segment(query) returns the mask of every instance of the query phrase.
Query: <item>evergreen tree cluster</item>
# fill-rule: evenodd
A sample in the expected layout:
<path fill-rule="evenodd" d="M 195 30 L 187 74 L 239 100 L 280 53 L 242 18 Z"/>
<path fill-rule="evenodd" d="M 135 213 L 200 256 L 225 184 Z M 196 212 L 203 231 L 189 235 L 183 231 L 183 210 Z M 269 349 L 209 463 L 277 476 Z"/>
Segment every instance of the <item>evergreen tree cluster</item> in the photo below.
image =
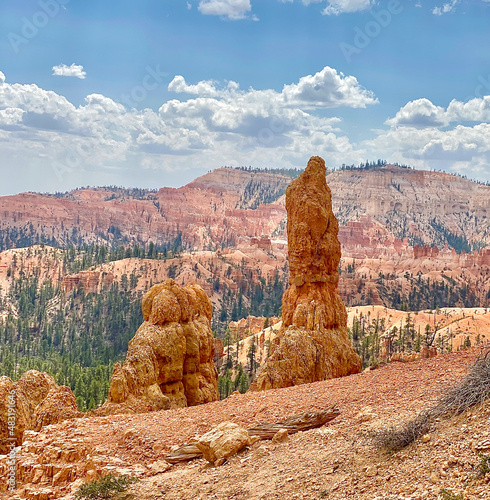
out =
<path fill-rule="evenodd" d="M 381 275 L 378 279 L 377 284 L 378 292 L 386 307 L 407 311 L 417 311 L 427 309 L 435 309 L 439 307 L 483 307 L 486 305 L 470 286 L 466 283 L 460 283 L 455 280 L 444 275 L 442 280 L 432 280 L 428 277 L 426 278 L 419 274 L 415 277 L 410 273 L 406 273 L 405 277 L 408 281 L 408 291 L 404 291 L 405 288 L 399 280 Z"/>
<path fill-rule="evenodd" d="M 65 274 L 73 274 L 101 264 L 115 261 L 127 258 L 134 258 L 164 260 L 177 257 L 182 252 L 181 235 L 171 245 L 167 246 L 156 245 L 150 241 L 146 248 L 135 243 L 126 246 L 120 245 L 109 246 L 96 244 L 94 245 L 89 245 L 85 243 L 77 247 L 73 245 L 69 245 L 64 253 L 63 260 L 63 270 Z"/>
<path fill-rule="evenodd" d="M 67 385 L 74 391 L 80 410 L 87 410 L 95 407 L 106 399 L 113 365 L 117 361 L 123 361 L 130 340 L 142 321 L 141 306 L 141 293 L 132 291 L 130 287 L 124 290 L 116 283 L 99 294 L 87 293 L 80 287 L 67 294 L 49 280 L 39 285 L 37 276 L 26 278 L 21 276 L 13 282 L 9 295 L 9 303 L 14 305 L 7 308 L 6 300 L 0 306 L 0 329 L 0 373 L 16 380 L 27 370 L 34 369 L 45 371 L 53 376 L 58 384 Z M 136 279 L 130 275 L 130 281 Z"/>
<path fill-rule="evenodd" d="M 353 164 L 351 165 L 342 164 L 339 170 L 348 170 L 346 171 L 355 170 L 372 170 L 383 167 L 383 166 L 387 165 L 387 161 L 379 159 L 375 161 L 370 162 L 368 159 L 365 163 L 362 162 L 357 166 Z M 396 165 L 405 168 L 411 168 L 405 165 Z"/>
<path fill-rule="evenodd" d="M 404 320 L 399 325 L 391 327 L 387 332 L 385 318 L 373 317 L 369 313 L 365 315 L 361 314 L 353 319 L 352 327 L 348 327 L 348 333 L 354 348 L 361 358 L 364 368 L 371 366 L 375 367 L 382 361 L 387 361 L 381 358 L 381 345 L 383 341 L 387 349 L 385 354 L 389 357 L 396 353 L 419 353 L 424 346 L 435 347 L 441 352 L 451 352 L 453 348 L 452 339 L 454 335 L 450 334 L 448 338 L 440 335 L 441 322 L 436 323 L 434 318 L 434 324 L 426 324 L 424 329 L 416 328 L 411 313 L 407 314 Z M 460 348 L 465 349 L 472 346 L 470 337 L 466 336 Z M 476 339 L 477 344 L 483 340 L 479 334 Z"/>
<path fill-rule="evenodd" d="M 261 204 L 269 204 L 275 201 L 283 195 L 285 194 L 289 180 L 285 182 L 278 176 L 276 183 L 269 182 L 265 183 L 260 180 L 260 178 L 252 178 L 246 186 L 238 204 L 238 208 L 256 209 Z"/>
<path fill-rule="evenodd" d="M 249 315 L 269 317 L 281 315 L 282 297 L 287 285 L 287 275 L 276 272 L 271 280 L 267 280 L 263 278 L 259 269 L 255 270 L 259 279 L 253 279 L 253 271 L 245 269 L 242 267 L 243 278 L 239 284 L 239 290 L 233 291 L 224 283 L 219 283 L 219 279 L 215 280 L 216 287 L 215 291 L 221 291 L 222 297 L 220 308 L 216 308 L 213 315 L 213 329 L 222 332 L 226 329 L 230 321 L 236 321 Z"/>

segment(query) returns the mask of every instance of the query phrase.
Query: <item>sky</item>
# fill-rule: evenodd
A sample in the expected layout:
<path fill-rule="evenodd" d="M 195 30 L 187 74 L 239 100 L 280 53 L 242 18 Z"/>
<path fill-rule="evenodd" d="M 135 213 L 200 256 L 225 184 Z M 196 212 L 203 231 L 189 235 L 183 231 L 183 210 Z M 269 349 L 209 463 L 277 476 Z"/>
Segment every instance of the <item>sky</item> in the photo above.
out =
<path fill-rule="evenodd" d="M 0 196 L 26 191 L 61 192 L 83 186 L 110 185 L 147 188 L 178 187 L 215 168 L 226 166 L 250 166 L 260 168 L 303 168 L 311 155 L 321 155 L 329 168 L 382 159 L 423 169 L 442 170 L 490 182 L 490 0 L 117 0 L 0 0 Z"/>

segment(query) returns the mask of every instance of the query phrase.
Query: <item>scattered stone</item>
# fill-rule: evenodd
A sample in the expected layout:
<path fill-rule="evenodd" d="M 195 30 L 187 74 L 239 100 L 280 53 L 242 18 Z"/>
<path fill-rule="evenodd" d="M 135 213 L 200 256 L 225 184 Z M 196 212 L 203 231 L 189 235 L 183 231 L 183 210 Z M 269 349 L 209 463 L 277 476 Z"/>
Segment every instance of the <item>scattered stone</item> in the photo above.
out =
<path fill-rule="evenodd" d="M 478 442 L 475 446 L 475 450 L 481 452 L 485 452 L 490 450 L 490 439 L 485 439 L 485 440 Z"/>
<path fill-rule="evenodd" d="M 166 447 L 163 443 L 159 442 L 158 442 L 154 444 L 152 448 L 155 453 L 161 453 Z"/>
<path fill-rule="evenodd" d="M 374 419 L 378 416 L 376 414 L 371 407 L 367 406 L 367 407 L 362 408 L 360 412 L 359 411 L 355 417 L 355 420 L 359 423 L 363 423 Z"/>
<path fill-rule="evenodd" d="M 123 441 L 126 442 L 134 438 L 137 434 L 136 430 L 133 428 L 129 428 L 131 429 L 126 429 L 123 434 Z"/>
<path fill-rule="evenodd" d="M 99 476 L 96 470 L 95 470 L 92 469 L 87 471 L 84 478 L 84 482 L 89 483 L 87 482 L 91 482 L 97 480 Z"/>
<path fill-rule="evenodd" d="M 230 457 L 245 447 L 250 445 L 250 437 L 248 433 L 245 429 L 234 423 L 230 422 L 224 422 L 202 436 L 196 444 L 206 460 L 212 464 L 219 465 L 217 462 Z"/>
<path fill-rule="evenodd" d="M 430 476 L 430 480 L 433 484 L 437 484 L 439 482 L 440 478 L 439 474 L 435 471 L 433 472 L 432 472 Z"/>
<path fill-rule="evenodd" d="M 156 474 L 165 472 L 170 468 L 170 464 L 167 461 L 163 460 L 159 460 L 149 465 L 149 467 L 150 471 Z"/>
<path fill-rule="evenodd" d="M 369 466 L 366 468 L 365 475 L 368 477 L 373 477 L 377 475 L 378 473 L 378 468 L 375 466 Z"/>
<path fill-rule="evenodd" d="M 427 434 L 424 434 L 422 438 L 422 442 L 425 443 L 429 442 L 431 440 L 431 436 Z"/>
<path fill-rule="evenodd" d="M 288 437 L 288 433 L 287 429 L 279 429 L 281 430 L 277 431 L 275 435 L 273 436 L 272 441 L 275 443 L 279 443 L 287 441 Z"/>

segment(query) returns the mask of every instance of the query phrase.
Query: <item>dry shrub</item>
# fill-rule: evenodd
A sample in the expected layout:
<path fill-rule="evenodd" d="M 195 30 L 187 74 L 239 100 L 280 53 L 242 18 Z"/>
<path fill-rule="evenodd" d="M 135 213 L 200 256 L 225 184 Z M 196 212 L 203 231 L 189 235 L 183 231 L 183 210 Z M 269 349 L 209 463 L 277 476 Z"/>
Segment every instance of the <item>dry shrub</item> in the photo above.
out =
<path fill-rule="evenodd" d="M 482 404 L 488 399 L 490 399 L 490 350 L 486 355 L 476 360 L 462 380 L 457 386 L 445 392 L 438 400 L 432 411 L 435 417 L 450 417 L 459 415 L 471 408 Z"/>
<path fill-rule="evenodd" d="M 477 453 L 478 456 L 480 460 L 479 464 L 477 465 L 478 471 L 478 473 L 476 477 L 478 479 L 485 477 L 486 474 L 490 473 L 490 455 L 486 455 L 482 453 Z"/>
<path fill-rule="evenodd" d="M 431 417 L 430 413 L 423 411 L 414 419 L 408 421 L 398 426 L 392 426 L 387 428 L 374 431 L 371 436 L 376 447 L 391 452 L 397 451 L 403 448 L 431 430 L 432 426 Z"/>
<path fill-rule="evenodd" d="M 443 488 L 443 489 L 440 490 L 440 496 L 441 494 L 443 500 L 463 500 L 463 496 L 460 494 L 456 494 L 449 490 Z"/>
<path fill-rule="evenodd" d="M 443 393 L 433 406 L 423 410 L 413 419 L 398 426 L 394 426 L 373 432 L 371 436 L 376 447 L 390 452 L 394 452 L 402 449 L 428 432 L 435 427 L 438 418 L 450 418 L 461 414 L 471 408 L 482 404 L 490 398 L 490 350 L 485 355 L 476 360 L 459 384 Z"/>

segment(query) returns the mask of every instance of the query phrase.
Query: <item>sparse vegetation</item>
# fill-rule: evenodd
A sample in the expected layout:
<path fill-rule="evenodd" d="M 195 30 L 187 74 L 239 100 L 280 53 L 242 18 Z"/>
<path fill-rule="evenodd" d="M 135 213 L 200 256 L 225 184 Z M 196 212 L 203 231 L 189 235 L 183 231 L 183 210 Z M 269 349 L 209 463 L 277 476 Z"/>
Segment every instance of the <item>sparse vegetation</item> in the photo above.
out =
<path fill-rule="evenodd" d="M 383 449 L 389 452 L 395 452 L 404 448 L 428 432 L 429 432 L 432 426 L 431 414 L 427 412 L 422 412 L 414 419 L 406 422 L 399 426 L 393 426 L 373 432 L 372 436 L 374 443 L 377 448 Z"/>
<path fill-rule="evenodd" d="M 456 494 L 449 490 L 443 488 L 440 490 L 440 494 L 443 500 L 463 500 L 463 496 L 460 494 Z"/>
<path fill-rule="evenodd" d="M 390 452 L 398 451 L 416 440 L 431 430 L 435 426 L 437 418 L 450 418 L 461 414 L 467 410 L 482 404 L 490 398 L 490 351 L 487 354 L 476 360 L 460 383 L 443 394 L 432 407 L 422 410 L 415 418 L 399 426 L 394 426 L 374 432 L 372 436 L 375 446 Z M 480 473 L 485 470 L 484 475 L 490 470 L 490 457 L 487 457 L 481 461 Z"/>
<path fill-rule="evenodd" d="M 460 383 L 456 386 L 443 394 L 431 411 L 434 418 L 441 417 L 446 417 L 448 418 L 462 414 L 466 410 L 482 404 L 488 399 L 490 399 L 490 351 L 483 356 L 476 360 Z"/>
<path fill-rule="evenodd" d="M 117 498 L 118 494 L 124 492 L 129 485 L 139 480 L 135 478 L 124 475 L 120 476 L 116 476 L 112 473 L 96 481 L 93 481 L 83 485 L 79 488 L 75 496 L 76 500 L 100 500 Z"/>
<path fill-rule="evenodd" d="M 486 455 L 480 452 L 477 454 L 480 460 L 481 461 L 477 464 L 478 472 L 476 478 L 478 479 L 482 478 L 487 475 L 486 474 L 490 473 L 490 455 Z"/>

